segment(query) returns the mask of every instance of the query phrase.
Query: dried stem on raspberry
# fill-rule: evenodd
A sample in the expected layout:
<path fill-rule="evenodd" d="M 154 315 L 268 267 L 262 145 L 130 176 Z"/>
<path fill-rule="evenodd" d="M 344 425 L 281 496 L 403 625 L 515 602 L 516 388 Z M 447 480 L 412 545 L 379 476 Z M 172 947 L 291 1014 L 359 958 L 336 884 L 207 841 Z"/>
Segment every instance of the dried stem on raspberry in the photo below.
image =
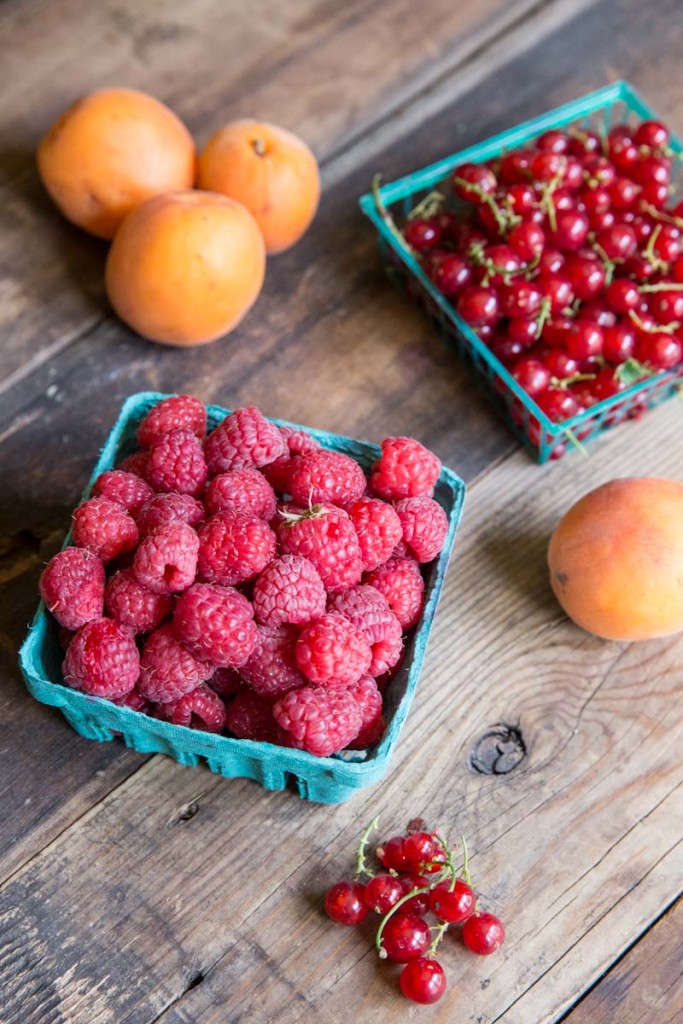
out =
<path fill-rule="evenodd" d="M 361 835 L 357 851 L 356 876 L 366 875 L 369 877 L 374 877 L 374 873 L 367 866 L 365 858 L 365 853 L 369 838 L 372 832 L 377 830 L 379 826 L 379 816 L 376 816 L 366 827 Z"/>
<path fill-rule="evenodd" d="M 303 520 L 316 519 L 322 518 L 328 514 L 328 509 L 322 504 L 309 505 L 308 509 L 300 513 L 296 513 L 282 510 L 278 510 L 278 514 L 284 522 L 284 525 L 290 527 Z"/>

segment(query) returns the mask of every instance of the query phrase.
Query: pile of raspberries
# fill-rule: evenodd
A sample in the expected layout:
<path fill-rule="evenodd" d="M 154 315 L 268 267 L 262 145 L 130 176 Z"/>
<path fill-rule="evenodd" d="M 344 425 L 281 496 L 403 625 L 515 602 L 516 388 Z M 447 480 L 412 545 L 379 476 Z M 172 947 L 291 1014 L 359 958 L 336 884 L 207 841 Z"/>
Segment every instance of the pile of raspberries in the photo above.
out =
<path fill-rule="evenodd" d="M 374 746 L 384 734 L 383 692 L 401 662 L 405 635 L 419 620 L 425 595 L 421 566 L 432 561 L 442 549 L 449 528 L 445 511 L 431 496 L 441 468 L 438 458 L 413 438 L 386 438 L 368 477 L 350 456 L 326 449 L 304 431 L 272 424 L 255 406 L 234 411 L 207 436 L 207 408 L 195 397 L 180 394 L 161 401 L 143 419 L 136 434 L 141 449 L 96 479 L 91 495 L 73 513 L 73 544 L 52 558 L 40 577 L 41 597 L 60 625 L 64 684 L 174 724 L 306 750 L 319 756 Z"/>

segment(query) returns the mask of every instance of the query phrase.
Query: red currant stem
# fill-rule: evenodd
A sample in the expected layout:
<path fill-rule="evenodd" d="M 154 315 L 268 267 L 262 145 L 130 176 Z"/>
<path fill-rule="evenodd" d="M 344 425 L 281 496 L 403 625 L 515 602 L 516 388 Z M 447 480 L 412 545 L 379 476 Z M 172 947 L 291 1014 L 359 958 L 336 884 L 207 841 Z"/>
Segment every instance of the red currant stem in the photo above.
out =
<path fill-rule="evenodd" d="M 658 282 L 654 284 L 641 285 L 637 290 L 641 293 L 653 293 L 667 291 L 678 291 L 683 290 L 683 283 L 671 282 Z"/>
<path fill-rule="evenodd" d="M 420 217 L 430 218 L 438 213 L 446 197 L 437 190 L 433 190 L 426 195 L 408 214 L 407 219 L 410 220 Z"/>
<path fill-rule="evenodd" d="M 474 266 L 479 267 L 485 264 L 484 247 L 481 242 L 472 242 L 467 250 L 466 259 Z"/>
<path fill-rule="evenodd" d="M 608 287 L 612 282 L 617 262 L 622 262 L 624 261 L 610 259 L 605 251 L 599 243 L 593 238 L 591 242 L 591 246 L 600 258 L 603 264 L 605 271 L 605 286 Z"/>
<path fill-rule="evenodd" d="M 461 871 L 461 875 L 466 883 L 471 886 L 472 882 L 469 870 L 469 853 L 467 843 L 465 837 L 461 835 L 461 843 L 463 854 L 463 865 Z"/>
<path fill-rule="evenodd" d="M 450 882 L 449 889 L 453 892 L 457 878 L 457 870 L 453 858 L 453 853 L 441 836 L 437 835 L 435 837 L 447 857 L 445 861 L 434 861 L 432 863 L 441 865 L 444 872 L 448 872 L 450 876 Z"/>
<path fill-rule="evenodd" d="M 673 334 L 680 328 L 681 324 L 678 320 L 667 324 L 657 324 L 652 327 L 643 322 L 635 310 L 630 310 L 628 315 L 642 332 L 647 333 L 662 333 Z"/>
<path fill-rule="evenodd" d="M 541 209 L 545 212 L 552 231 L 555 232 L 557 229 L 556 207 L 552 199 L 553 192 L 561 185 L 563 178 L 562 172 L 554 176 L 547 184 L 542 187 L 540 205 Z"/>
<path fill-rule="evenodd" d="M 418 894 L 424 891 L 424 887 L 416 887 L 407 893 L 396 902 L 384 916 L 381 921 L 376 934 L 375 943 L 380 959 L 386 959 L 387 954 L 381 943 L 381 940 L 384 929 L 389 920 L 398 910 L 405 903 Z"/>
<path fill-rule="evenodd" d="M 469 191 L 490 207 L 499 230 L 501 234 L 506 234 L 508 226 L 505 215 L 493 197 L 486 192 L 481 186 L 469 182 L 465 179 L 455 176 L 454 183 L 465 190 Z"/>
<path fill-rule="evenodd" d="M 643 206 L 644 211 L 653 219 L 673 224 L 683 230 L 683 218 L 675 216 L 648 203 L 644 203 Z"/>
<path fill-rule="evenodd" d="M 596 133 L 600 139 L 603 158 L 609 158 L 609 144 L 606 129 L 604 125 L 601 122 L 596 131 Z"/>
<path fill-rule="evenodd" d="M 374 877 L 374 873 L 368 869 L 365 858 L 365 852 L 371 833 L 379 828 L 379 816 L 376 816 L 365 828 L 361 836 L 357 849 L 356 876 L 364 874 L 370 877 Z"/>
<path fill-rule="evenodd" d="M 508 273 L 517 274 L 523 273 L 526 279 L 530 280 L 540 263 L 540 254 L 539 254 L 517 271 L 510 272 Z"/>
<path fill-rule="evenodd" d="M 539 315 L 536 327 L 536 332 L 535 336 L 536 340 L 540 340 L 545 324 L 549 321 L 551 313 L 551 300 L 546 297 L 542 301 L 539 311 Z"/>
<path fill-rule="evenodd" d="M 508 227 L 510 229 L 521 223 L 523 218 L 518 214 L 515 213 L 513 207 L 511 197 L 507 193 L 503 201 L 505 208 L 504 216 L 505 216 Z"/>
<path fill-rule="evenodd" d="M 563 431 L 570 442 L 585 458 L 589 458 L 589 453 L 586 448 L 576 436 L 571 428 L 565 427 Z"/>
<path fill-rule="evenodd" d="M 411 255 L 416 256 L 415 250 L 411 247 L 397 227 L 392 216 L 386 208 L 380 196 L 380 192 L 381 174 L 377 173 L 373 178 L 371 190 L 378 212 L 390 232 L 403 248 L 407 250 Z"/>
<path fill-rule="evenodd" d="M 573 384 L 583 381 L 595 379 L 595 374 L 587 373 L 576 373 L 576 374 L 563 378 L 551 377 L 550 383 L 552 387 L 563 390 L 567 390 Z"/>
<path fill-rule="evenodd" d="M 649 238 L 647 243 L 642 252 L 642 256 L 651 263 L 658 269 L 660 269 L 667 265 L 654 254 L 654 246 L 662 229 L 662 225 L 658 224 L 653 230 Z"/>
<path fill-rule="evenodd" d="M 427 951 L 424 955 L 426 957 L 435 957 L 437 954 L 437 948 L 446 931 L 447 931 L 450 923 L 443 921 L 437 926 L 432 926 L 433 937 L 430 945 Z"/>

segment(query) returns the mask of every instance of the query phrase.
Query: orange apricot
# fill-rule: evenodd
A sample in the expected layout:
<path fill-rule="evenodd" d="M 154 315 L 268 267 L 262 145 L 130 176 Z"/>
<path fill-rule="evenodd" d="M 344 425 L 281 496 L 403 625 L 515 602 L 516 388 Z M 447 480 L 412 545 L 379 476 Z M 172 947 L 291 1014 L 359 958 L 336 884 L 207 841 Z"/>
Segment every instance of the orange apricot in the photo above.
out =
<path fill-rule="evenodd" d="M 113 307 L 124 322 L 148 339 L 174 346 L 190 346 L 208 343 L 233 329 L 254 303 L 262 287 L 265 269 L 265 248 L 261 234 L 253 217 L 242 205 L 224 196 L 197 190 L 189 190 L 155 197 L 140 205 L 125 218 L 109 251 L 105 274 L 106 290 Z"/>
<path fill-rule="evenodd" d="M 309 147 L 293 133 L 270 124 L 253 120 L 240 120 L 228 124 L 215 133 L 204 148 L 199 157 L 199 187 L 224 194 L 240 202 L 250 210 L 262 231 L 268 254 L 285 251 L 301 238 L 314 217 L 320 199 L 320 178 L 317 162 Z"/>
<path fill-rule="evenodd" d="M 79 99 L 57 119 L 39 145 L 37 155 L 39 174 L 54 202 L 70 221 L 102 239 L 111 239 L 126 214 L 142 202 L 156 195 L 192 187 L 196 176 L 196 151 L 191 135 L 177 116 L 164 104 L 148 94 L 128 88 L 105 88 Z"/>
<path fill-rule="evenodd" d="M 627 478 L 611 481 L 590 492 L 573 505 L 561 520 L 551 538 L 548 551 L 551 586 L 564 610 L 579 626 L 603 638 L 630 641 L 666 636 L 683 630 L 683 483 L 667 479 Z"/>

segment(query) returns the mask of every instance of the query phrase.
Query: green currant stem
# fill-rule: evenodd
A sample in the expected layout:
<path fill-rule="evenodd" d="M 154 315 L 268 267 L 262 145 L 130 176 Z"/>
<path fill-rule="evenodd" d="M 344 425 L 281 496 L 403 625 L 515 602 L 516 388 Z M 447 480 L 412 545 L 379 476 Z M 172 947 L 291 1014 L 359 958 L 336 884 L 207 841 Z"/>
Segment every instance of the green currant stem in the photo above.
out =
<path fill-rule="evenodd" d="M 680 328 L 681 323 L 677 321 L 672 322 L 668 324 L 658 324 L 654 327 L 650 327 L 644 323 L 635 310 L 629 310 L 629 316 L 640 330 L 645 333 L 661 333 L 673 334 Z"/>
<path fill-rule="evenodd" d="M 536 340 L 540 340 L 545 324 L 550 320 L 551 312 L 551 300 L 547 297 L 542 300 L 539 312 L 539 315 L 536 328 Z"/>
<path fill-rule="evenodd" d="M 411 220 L 420 217 L 431 217 L 438 213 L 445 199 L 444 195 L 437 190 L 433 190 L 424 197 L 408 214 L 407 220 Z"/>
<path fill-rule="evenodd" d="M 424 956 L 429 957 L 433 957 L 437 955 L 437 948 L 446 931 L 448 930 L 449 924 L 448 922 L 441 922 L 438 926 L 434 926 L 432 930 L 434 934 L 430 945 Z"/>
<path fill-rule="evenodd" d="M 592 247 L 602 261 L 605 271 L 605 284 L 608 288 L 612 282 L 617 262 L 624 262 L 620 260 L 616 261 L 609 258 L 604 250 L 594 238 L 591 242 Z"/>
<path fill-rule="evenodd" d="M 552 232 L 557 231 L 557 221 L 555 204 L 552 199 L 553 194 L 561 184 L 563 179 L 563 174 L 559 172 L 542 190 L 542 197 L 540 203 L 540 207 L 546 213 Z"/>
<path fill-rule="evenodd" d="M 680 228 L 683 229 L 683 218 L 675 216 L 657 208 L 651 204 L 643 204 L 644 211 L 654 219 L 667 223 L 671 223 Z"/>
<path fill-rule="evenodd" d="M 467 843 L 465 837 L 461 835 L 461 844 L 463 852 L 463 864 L 461 874 L 466 883 L 471 886 L 472 882 L 469 870 L 469 853 Z"/>
<path fill-rule="evenodd" d="M 584 445 L 579 440 L 574 433 L 572 429 L 567 427 L 563 432 L 574 447 L 577 448 L 582 455 L 587 458 L 589 457 L 589 453 Z"/>
<path fill-rule="evenodd" d="M 678 291 L 683 290 L 683 283 L 669 282 L 660 282 L 650 285 L 643 285 L 638 288 L 640 293 L 653 293 L 667 291 Z"/>
<path fill-rule="evenodd" d="M 385 224 L 390 232 L 403 248 L 417 258 L 415 251 L 409 244 L 397 227 L 392 216 L 386 208 L 381 198 L 380 193 L 381 173 L 374 176 L 371 189 L 376 207 Z"/>
<path fill-rule="evenodd" d="M 376 816 L 366 827 L 361 836 L 357 850 L 356 877 L 364 874 L 370 877 L 374 877 L 374 873 L 368 869 L 365 859 L 365 852 L 371 833 L 379 828 L 379 816 Z"/>
<path fill-rule="evenodd" d="M 552 377 L 550 382 L 552 387 L 563 390 L 567 390 L 573 384 L 583 381 L 595 379 L 595 374 L 587 373 L 578 373 L 562 379 L 556 377 Z"/>
<path fill-rule="evenodd" d="M 486 192 L 478 185 L 469 182 L 465 179 L 456 176 L 453 183 L 472 193 L 489 206 L 492 212 L 499 230 L 502 234 L 506 234 L 508 226 L 506 218 L 500 207 L 493 197 Z"/>
<path fill-rule="evenodd" d="M 653 230 L 641 255 L 646 259 L 657 269 L 662 269 L 667 267 L 666 262 L 657 257 L 654 252 L 654 246 L 662 229 L 662 225 L 658 224 Z"/>

